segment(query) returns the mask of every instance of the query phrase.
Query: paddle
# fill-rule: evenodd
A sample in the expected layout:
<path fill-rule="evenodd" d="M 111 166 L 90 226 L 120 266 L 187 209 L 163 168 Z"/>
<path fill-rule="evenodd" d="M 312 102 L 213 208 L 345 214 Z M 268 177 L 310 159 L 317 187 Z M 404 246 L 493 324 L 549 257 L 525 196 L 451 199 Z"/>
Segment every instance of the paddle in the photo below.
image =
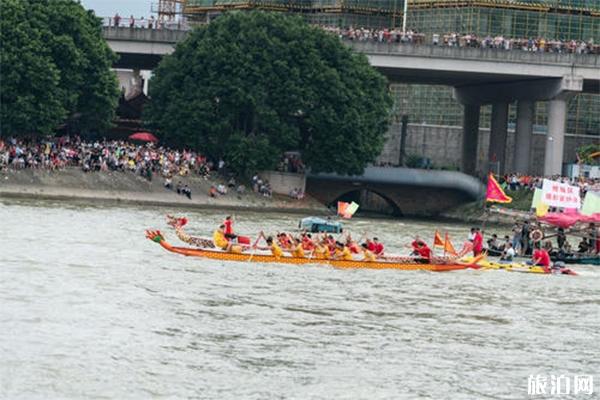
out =
<path fill-rule="evenodd" d="M 252 247 L 253 247 L 253 251 L 248 261 L 251 261 L 253 257 L 256 252 L 256 248 L 258 243 L 261 238 L 264 238 L 264 232 L 262 231 L 260 231 L 259 235 L 254 243 Z"/>

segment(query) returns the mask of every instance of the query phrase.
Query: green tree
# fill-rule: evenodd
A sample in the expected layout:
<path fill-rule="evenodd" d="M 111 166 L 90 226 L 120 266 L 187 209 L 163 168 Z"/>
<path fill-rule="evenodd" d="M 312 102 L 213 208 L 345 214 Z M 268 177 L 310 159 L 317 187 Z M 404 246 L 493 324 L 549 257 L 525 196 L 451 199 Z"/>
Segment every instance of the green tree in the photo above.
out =
<path fill-rule="evenodd" d="M 99 132 L 109 127 L 114 116 L 119 93 L 116 76 L 110 68 L 116 56 L 112 52 L 102 37 L 100 20 L 74 0 L 0 0 L 0 133 L 5 136 L 14 135 L 50 134 L 63 123 L 75 124 L 81 132 Z"/>
<path fill-rule="evenodd" d="M 150 102 L 145 109 L 145 120 L 169 143 L 197 148 L 213 158 L 224 158 L 235 171 L 242 173 L 251 173 L 258 169 L 274 167 L 283 151 L 300 150 L 305 163 L 315 172 L 361 173 L 366 165 L 378 156 L 384 143 L 392 102 L 385 78 L 372 68 L 364 55 L 354 53 L 334 36 L 305 23 L 301 18 L 272 13 L 252 12 L 246 13 L 236 12 L 224 15 L 208 25 L 196 29 L 178 46 L 173 54 L 164 58 L 156 70 L 150 86 Z"/>
<path fill-rule="evenodd" d="M 590 164 L 598 163 L 600 161 L 600 157 L 597 156 L 600 152 L 600 143 L 593 143 L 595 144 L 590 144 L 582 146 L 577 149 L 577 153 L 579 158 L 583 163 Z"/>

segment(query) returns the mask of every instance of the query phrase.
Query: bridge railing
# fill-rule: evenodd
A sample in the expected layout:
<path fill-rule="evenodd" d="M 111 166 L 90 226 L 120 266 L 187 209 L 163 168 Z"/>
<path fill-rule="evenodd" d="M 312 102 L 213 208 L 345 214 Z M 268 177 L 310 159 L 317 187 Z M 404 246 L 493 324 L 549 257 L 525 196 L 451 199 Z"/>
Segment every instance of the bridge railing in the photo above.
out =
<path fill-rule="evenodd" d="M 165 29 L 134 29 L 126 27 L 104 26 L 103 29 L 103 37 L 108 40 L 125 41 L 156 42 L 174 44 L 185 39 L 189 31 L 185 30 Z"/>
<path fill-rule="evenodd" d="M 359 41 L 343 40 L 346 44 L 355 50 L 368 54 L 410 56 L 418 56 L 436 58 L 461 59 L 523 63 L 571 65 L 575 66 L 596 67 L 600 68 L 600 54 L 555 53 L 551 52 L 532 52 L 517 50 L 507 50 L 492 48 L 453 47 L 422 44 L 409 44 L 366 41 Z M 168 43 L 175 43 L 183 40 L 189 31 L 188 25 L 179 30 L 179 25 L 173 25 L 169 28 L 160 29 L 132 28 L 125 26 L 110 24 L 110 19 L 106 19 L 106 23 L 103 29 L 105 38 L 111 40 L 150 41 Z"/>
<path fill-rule="evenodd" d="M 368 54 L 415 56 L 438 58 L 467 59 L 525 63 L 547 64 L 558 64 L 588 66 L 596 66 L 600 67 L 600 55 L 592 54 L 558 53 L 550 53 L 504 50 L 500 49 L 451 47 L 428 45 L 415 45 L 391 43 L 384 43 L 364 41 L 345 41 L 351 48 L 357 51 Z"/>

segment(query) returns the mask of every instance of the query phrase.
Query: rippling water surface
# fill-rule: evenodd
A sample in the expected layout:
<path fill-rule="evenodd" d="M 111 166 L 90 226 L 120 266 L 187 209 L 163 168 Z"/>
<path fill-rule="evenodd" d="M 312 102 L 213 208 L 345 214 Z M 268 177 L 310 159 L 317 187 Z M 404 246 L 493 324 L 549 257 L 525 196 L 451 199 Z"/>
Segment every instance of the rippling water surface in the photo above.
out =
<path fill-rule="evenodd" d="M 580 277 L 520 274 L 501 271 L 462 271 L 446 273 L 358 270 L 339 270 L 327 267 L 248 264 L 187 258 L 167 252 L 144 238 L 143 231 L 150 226 L 164 231 L 171 242 L 178 242 L 163 220 L 166 208 L 96 208 L 62 203 L 13 201 L 0 203 L 0 303 L 0 398 L 27 399 L 79 398 L 324 399 L 527 399 L 527 378 L 533 374 L 597 374 L 600 369 L 600 267 L 577 267 Z M 429 239 L 435 229 L 447 230 L 457 239 L 466 237 L 468 227 L 444 222 L 396 221 L 358 219 L 348 224 L 357 237 L 365 231 L 379 236 L 389 247 L 402 248 L 416 232 Z M 299 216 L 282 214 L 238 213 L 236 230 L 254 234 L 261 228 L 273 231 L 296 227 Z M 224 217 L 220 211 L 187 212 L 191 233 L 208 234 Z"/>

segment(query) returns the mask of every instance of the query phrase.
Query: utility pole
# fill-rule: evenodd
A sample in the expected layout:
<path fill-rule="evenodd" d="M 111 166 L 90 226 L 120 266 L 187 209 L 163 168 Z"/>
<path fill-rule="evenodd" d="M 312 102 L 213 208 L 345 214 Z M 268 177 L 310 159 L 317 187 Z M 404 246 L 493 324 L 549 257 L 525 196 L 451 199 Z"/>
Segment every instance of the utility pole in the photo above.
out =
<path fill-rule="evenodd" d="M 402 32 L 405 33 L 406 31 L 407 14 L 408 6 L 408 0 L 404 0 L 403 17 Z"/>

